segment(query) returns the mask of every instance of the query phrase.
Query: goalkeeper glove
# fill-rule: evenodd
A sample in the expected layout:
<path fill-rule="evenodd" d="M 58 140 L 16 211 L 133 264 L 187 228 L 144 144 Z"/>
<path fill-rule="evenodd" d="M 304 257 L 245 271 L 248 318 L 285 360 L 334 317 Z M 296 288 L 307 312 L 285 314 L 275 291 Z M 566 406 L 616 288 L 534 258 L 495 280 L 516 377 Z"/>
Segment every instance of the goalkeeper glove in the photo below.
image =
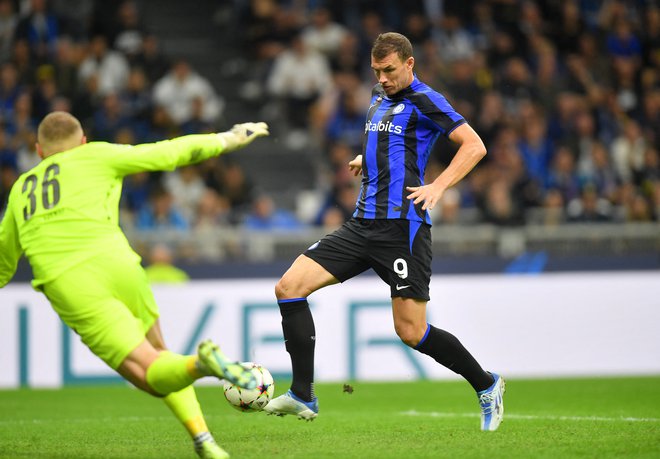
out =
<path fill-rule="evenodd" d="M 231 151 L 245 147 L 255 139 L 255 138 L 269 135 L 267 123 L 261 122 L 255 123 L 251 122 L 248 122 L 234 125 L 231 130 L 217 134 L 220 139 L 224 142 L 225 146 L 223 152 Z"/>

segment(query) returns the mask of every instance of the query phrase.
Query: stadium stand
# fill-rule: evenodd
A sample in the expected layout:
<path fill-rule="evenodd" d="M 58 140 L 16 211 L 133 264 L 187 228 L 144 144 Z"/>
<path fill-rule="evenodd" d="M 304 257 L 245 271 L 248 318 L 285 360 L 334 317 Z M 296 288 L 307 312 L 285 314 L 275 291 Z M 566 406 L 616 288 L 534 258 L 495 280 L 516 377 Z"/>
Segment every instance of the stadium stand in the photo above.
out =
<path fill-rule="evenodd" d="M 502 2 L 495 0 L 452 2 L 402 2 L 344 1 L 321 2 L 198 0 L 194 8 L 175 0 L 108 2 L 81 0 L 74 2 L 35 0 L 30 2 L 0 1 L 0 112 L 3 128 L 0 137 L 0 213 L 14 178 L 37 161 L 33 146 L 36 121 L 51 109 L 67 109 L 83 120 L 90 139 L 126 143 L 157 141 L 181 133 L 221 131 L 240 121 L 263 119 L 271 124 L 273 137 L 243 152 L 198 166 L 193 171 L 132 177 L 125 185 L 121 222 L 135 247 L 145 255 L 154 244 L 166 243 L 174 250 L 180 265 L 279 261 L 289 259 L 348 217 L 357 188 L 345 165 L 359 150 L 368 95 L 374 80 L 369 68 L 369 43 L 381 31 L 398 30 L 414 41 L 418 77 L 441 90 L 483 137 L 489 152 L 485 161 L 444 200 L 434 213 L 434 251 L 445 258 L 476 257 L 499 261 L 484 264 L 499 270 L 512 266 L 561 266 L 565 257 L 627 258 L 632 267 L 659 268 L 660 261 L 660 7 L 654 2 L 556 2 L 552 1 Z M 300 222 L 286 231 L 255 231 L 243 225 L 255 199 L 267 195 L 277 208 L 294 213 Z M 151 197 L 164 190 L 174 195 L 171 204 L 186 221 L 186 231 L 141 226 L 139 216 L 147 212 Z M 153 90 L 169 73 L 182 65 L 195 78 L 178 79 L 181 90 L 168 93 L 172 103 L 189 107 L 183 117 L 172 113 Z M 441 139 L 434 150 L 428 176 L 441 172 L 453 154 L 452 146 Z M 285 75 L 290 64 L 297 83 L 288 88 L 276 74 Z M 199 196 L 199 205 L 182 197 Z"/>

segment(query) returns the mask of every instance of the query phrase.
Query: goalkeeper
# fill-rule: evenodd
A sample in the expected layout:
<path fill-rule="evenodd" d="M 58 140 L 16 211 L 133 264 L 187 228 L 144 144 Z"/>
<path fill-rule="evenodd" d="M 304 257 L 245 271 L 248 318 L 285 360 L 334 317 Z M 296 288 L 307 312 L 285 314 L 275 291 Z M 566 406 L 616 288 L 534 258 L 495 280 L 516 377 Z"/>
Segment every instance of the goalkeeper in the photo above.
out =
<path fill-rule="evenodd" d="M 24 252 L 32 267 L 34 288 L 43 292 L 63 321 L 78 334 L 91 351 L 138 388 L 163 399 L 192 436 L 196 451 L 202 458 L 225 458 L 229 455 L 218 446 L 208 430 L 192 385 L 195 380 L 205 376 L 213 376 L 230 381 L 242 387 L 252 388 L 256 383 L 250 372 L 227 358 L 212 341 L 199 344 L 197 355 L 185 356 L 166 351 L 158 319 L 158 309 L 138 255 L 133 251 L 118 224 L 118 205 L 124 176 L 143 171 L 170 170 L 242 148 L 258 137 L 269 135 L 266 123 L 239 123 L 229 131 L 216 134 L 190 135 L 151 144 L 132 146 L 95 142 L 88 143 L 78 120 L 66 112 L 52 112 L 38 126 L 37 151 L 42 159 L 41 163 L 19 177 L 11 190 L 5 215 L 0 225 L 0 287 L 6 285 L 15 273 L 19 256 Z"/>

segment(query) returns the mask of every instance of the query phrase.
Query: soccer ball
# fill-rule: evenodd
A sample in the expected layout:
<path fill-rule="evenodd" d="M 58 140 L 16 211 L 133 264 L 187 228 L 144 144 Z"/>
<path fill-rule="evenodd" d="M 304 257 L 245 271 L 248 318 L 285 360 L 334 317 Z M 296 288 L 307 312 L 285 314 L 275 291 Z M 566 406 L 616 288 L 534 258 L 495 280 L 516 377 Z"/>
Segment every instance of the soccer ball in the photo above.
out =
<path fill-rule="evenodd" d="M 266 368 L 258 364 L 251 362 L 242 362 L 241 364 L 251 369 L 257 381 L 257 386 L 253 389 L 244 389 L 228 382 L 224 382 L 224 395 L 231 406 L 242 412 L 254 412 L 261 411 L 266 406 L 273 396 L 275 388 L 274 382 L 271 374 Z"/>

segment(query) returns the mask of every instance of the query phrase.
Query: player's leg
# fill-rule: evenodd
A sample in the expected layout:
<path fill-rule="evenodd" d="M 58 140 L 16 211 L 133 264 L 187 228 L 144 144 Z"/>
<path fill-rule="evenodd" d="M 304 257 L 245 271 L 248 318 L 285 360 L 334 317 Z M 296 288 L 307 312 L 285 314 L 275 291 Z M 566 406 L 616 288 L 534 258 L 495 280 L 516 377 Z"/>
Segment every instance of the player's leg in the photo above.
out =
<path fill-rule="evenodd" d="M 494 380 L 490 374 L 482 369 L 480 365 L 455 336 L 448 332 L 426 323 L 426 301 L 411 298 L 395 297 L 392 301 L 395 330 L 400 338 L 409 346 L 421 352 L 430 356 L 439 363 L 464 377 L 474 388 L 478 392 L 486 389 L 492 385 Z"/>
<path fill-rule="evenodd" d="M 184 427 L 192 438 L 196 452 L 201 457 L 217 458 L 228 457 L 230 456 L 218 445 L 210 432 L 205 420 L 193 386 L 192 384 L 176 392 L 172 392 L 163 398 L 164 402 Z M 169 352 L 166 347 L 158 319 L 147 333 L 147 339 L 159 353 Z"/>
<path fill-rule="evenodd" d="M 317 290 L 347 279 L 367 269 L 366 264 L 359 258 L 364 249 L 363 242 L 355 222 L 351 221 L 309 248 L 304 254 L 298 257 L 276 285 L 275 291 L 282 317 L 282 325 L 286 348 L 291 357 L 293 378 L 291 389 L 284 395 L 274 399 L 264 408 L 268 413 L 281 415 L 295 414 L 302 418 L 313 419 L 318 412 L 318 404 L 313 389 L 313 381 L 315 338 L 315 328 L 307 297 Z"/>
<path fill-rule="evenodd" d="M 390 286 L 395 330 L 404 343 L 420 352 L 430 356 L 439 363 L 465 378 L 473 387 L 482 400 L 483 394 L 498 387 L 500 378 L 485 371 L 456 337 L 450 333 L 426 323 L 426 306 L 429 299 L 429 289 L 432 257 L 430 227 L 421 223 L 397 221 L 399 222 L 382 222 L 382 244 L 372 244 L 371 256 L 374 269 Z M 494 419 L 490 428 L 484 430 L 494 430 L 500 422 Z"/>
<path fill-rule="evenodd" d="M 400 338 L 407 344 L 420 352 L 430 356 L 439 363 L 465 378 L 477 392 L 482 410 L 482 430 L 497 430 L 503 416 L 503 406 L 504 380 L 498 375 L 484 371 L 477 361 L 454 335 L 426 323 L 426 301 L 409 298 L 395 297 L 392 300 L 395 329 Z"/>
<path fill-rule="evenodd" d="M 113 296 L 123 303 L 128 313 L 132 315 L 140 329 L 134 330 L 136 324 L 129 324 L 127 319 L 126 327 L 132 329 L 135 336 L 139 335 L 143 338 L 138 345 L 128 346 L 134 339 L 123 343 L 123 349 L 131 350 L 121 362 L 120 372 L 135 379 L 136 376 L 146 382 L 154 392 L 163 396 L 181 390 L 203 376 L 213 376 L 224 379 L 243 387 L 254 387 L 256 381 L 252 373 L 237 363 L 227 358 L 213 342 L 205 341 L 199 345 L 197 355 L 181 355 L 169 352 L 158 352 L 165 347 L 158 321 L 158 308 L 144 270 L 138 263 L 122 263 L 119 267 L 106 257 L 109 272 L 110 286 Z"/>
<path fill-rule="evenodd" d="M 321 288 L 339 282 L 320 265 L 305 255 L 300 255 L 276 285 L 275 291 L 282 318 L 282 326 L 286 349 L 290 356 L 292 365 L 292 382 L 290 390 L 285 394 L 272 400 L 265 409 L 268 413 L 281 415 L 288 414 L 293 414 L 305 419 L 313 419 L 318 414 L 318 404 L 313 390 L 315 338 L 315 326 L 307 299 L 308 295 Z"/>

